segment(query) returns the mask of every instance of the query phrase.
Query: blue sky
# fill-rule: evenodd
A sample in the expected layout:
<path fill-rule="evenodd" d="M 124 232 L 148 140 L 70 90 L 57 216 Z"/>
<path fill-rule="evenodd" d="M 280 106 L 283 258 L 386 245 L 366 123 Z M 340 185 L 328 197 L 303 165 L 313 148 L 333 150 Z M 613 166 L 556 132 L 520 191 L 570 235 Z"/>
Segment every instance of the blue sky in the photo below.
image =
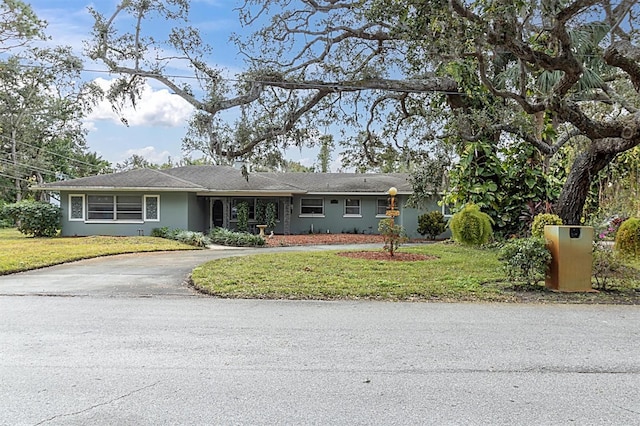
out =
<path fill-rule="evenodd" d="M 153 162 L 160 163 L 166 161 L 169 156 L 175 159 L 182 157 L 181 140 L 186 131 L 186 124 L 192 110 L 186 102 L 157 83 L 150 81 L 138 106 L 125 112 L 129 127 L 125 126 L 113 112 L 106 101 L 99 104 L 87 119 L 86 126 L 89 130 L 87 141 L 89 150 L 98 152 L 103 158 L 114 163 L 120 162 L 134 154 L 141 155 Z M 72 46 L 78 55 L 83 55 L 83 42 L 90 37 L 93 20 L 86 7 L 91 6 L 110 16 L 119 1 L 113 0 L 30 0 L 30 4 L 40 19 L 48 22 L 47 33 L 52 39 L 52 44 Z M 241 2 L 234 0 L 192 0 L 192 16 L 197 17 L 192 22 L 197 25 L 206 41 L 215 47 L 213 54 L 215 65 L 226 70 L 227 76 L 231 77 L 243 68 L 242 60 L 236 53 L 235 46 L 229 42 L 229 37 L 233 32 L 242 33 L 243 29 L 234 10 Z M 95 81 L 105 87 L 117 76 L 102 72 L 104 66 L 85 58 L 84 79 Z M 288 154 L 289 158 L 308 166 L 316 161 L 316 152 L 292 150 Z M 152 22 L 148 28 L 153 31 L 153 25 L 167 25 L 163 22 Z M 227 118 L 231 121 L 233 116 L 229 114 Z"/>

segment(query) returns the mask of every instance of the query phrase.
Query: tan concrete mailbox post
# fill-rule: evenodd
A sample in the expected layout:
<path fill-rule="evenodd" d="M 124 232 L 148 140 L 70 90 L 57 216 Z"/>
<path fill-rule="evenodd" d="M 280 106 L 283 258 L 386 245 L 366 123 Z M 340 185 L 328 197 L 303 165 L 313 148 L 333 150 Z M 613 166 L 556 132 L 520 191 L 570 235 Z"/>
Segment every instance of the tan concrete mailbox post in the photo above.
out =
<path fill-rule="evenodd" d="M 544 229 L 544 235 L 549 249 L 552 255 L 552 261 L 549 275 L 545 281 L 546 287 L 553 290 L 568 292 L 586 292 L 593 291 L 591 283 L 592 271 L 592 248 L 594 231 L 593 227 L 585 226 L 546 225 Z"/>

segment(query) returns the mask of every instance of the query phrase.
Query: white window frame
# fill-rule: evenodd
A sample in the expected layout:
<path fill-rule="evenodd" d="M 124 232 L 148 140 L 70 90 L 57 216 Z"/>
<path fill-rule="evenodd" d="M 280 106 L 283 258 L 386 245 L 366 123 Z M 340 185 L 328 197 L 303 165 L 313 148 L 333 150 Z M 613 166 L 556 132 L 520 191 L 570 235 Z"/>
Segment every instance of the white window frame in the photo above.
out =
<path fill-rule="evenodd" d="M 144 222 L 159 222 L 160 220 L 160 195 L 144 195 L 143 204 L 143 218 Z M 156 198 L 157 210 L 157 217 L 155 218 L 148 218 L 147 215 L 147 200 L 151 198 Z"/>
<path fill-rule="evenodd" d="M 358 198 L 348 198 L 344 200 L 344 206 L 343 217 L 352 217 L 361 218 L 362 216 L 362 200 Z M 349 208 L 353 209 L 355 208 L 357 207 L 358 212 L 356 213 L 347 213 L 347 209 Z M 347 203 L 350 202 L 357 202 L 357 206 L 348 206 Z"/>
<path fill-rule="evenodd" d="M 86 215 L 86 207 L 85 194 L 69 194 L 68 199 L 68 221 L 85 221 Z M 79 218 L 75 218 L 71 215 L 73 215 L 73 208 L 72 210 L 73 205 L 72 200 L 74 198 L 81 198 L 82 210 L 82 216 Z"/>
<path fill-rule="evenodd" d="M 325 217 L 325 202 L 324 198 L 314 198 L 308 197 L 306 198 L 301 198 L 300 201 L 300 213 L 299 217 Z M 323 212 L 319 213 L 303 213 L 303 207 L 321 207 Z M 318 200 L 322 201 L 320 206 L 316 205 L 310 206 L 303 206 L 303 202 L 306 200 Z"/>
<path fill-rule="evenodd" d="M 441 204 L 441 211 L 444 217 L 447 218 L 451 218 L 453 215 L 453 213 L 451 213 L 451 209 L 443 202 Z M 447 211 L 447 210 L 449 210 L 448 214 Z"/>
<path fill-rule="evenodd" d="M 376 201 L 376 218 L 383 218 L 387 217 L 386 212 L 389 208 L 389 200 L 386 198 L 377 198 Z M 379 209 L 381 207 L 379 203 L 381 201 L 385 202 L 384 203 L 384 211 L 381 213 Z"/>

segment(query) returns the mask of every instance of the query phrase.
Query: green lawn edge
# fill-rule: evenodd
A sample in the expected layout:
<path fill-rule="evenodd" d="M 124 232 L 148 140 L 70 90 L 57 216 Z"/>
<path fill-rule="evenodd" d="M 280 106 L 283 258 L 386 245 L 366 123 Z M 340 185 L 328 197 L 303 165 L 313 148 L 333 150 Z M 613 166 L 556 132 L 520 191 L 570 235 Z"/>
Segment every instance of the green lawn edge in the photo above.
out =
<path fill-rule="evenodd" d="M 152 237 L 114 237 L 104 236 L 36 238 L 24 236 L 14 229 L 0 229 L 0 275 L 7 275 L 85 259 L 122 254 L 164 251 L 193 250 L 198 248 L 175 241 Z"/>

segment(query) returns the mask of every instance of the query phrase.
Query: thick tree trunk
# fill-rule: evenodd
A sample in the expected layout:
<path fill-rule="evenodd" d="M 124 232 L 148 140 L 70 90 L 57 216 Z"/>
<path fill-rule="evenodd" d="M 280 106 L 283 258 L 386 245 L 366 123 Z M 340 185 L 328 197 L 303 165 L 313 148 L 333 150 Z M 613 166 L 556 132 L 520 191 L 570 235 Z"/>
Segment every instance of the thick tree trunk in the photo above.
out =
<path fill-rule="evenodd" d="M 561 192 L 558 203 L 558 214 L 566 225 L 579 225 L 583 210 L 592 180 L 596 178 L 599 172 L 609 164 L 615 157 L 617 153 L 601 152 L 589 152 L 578 155 L 574 162 Z"/>

